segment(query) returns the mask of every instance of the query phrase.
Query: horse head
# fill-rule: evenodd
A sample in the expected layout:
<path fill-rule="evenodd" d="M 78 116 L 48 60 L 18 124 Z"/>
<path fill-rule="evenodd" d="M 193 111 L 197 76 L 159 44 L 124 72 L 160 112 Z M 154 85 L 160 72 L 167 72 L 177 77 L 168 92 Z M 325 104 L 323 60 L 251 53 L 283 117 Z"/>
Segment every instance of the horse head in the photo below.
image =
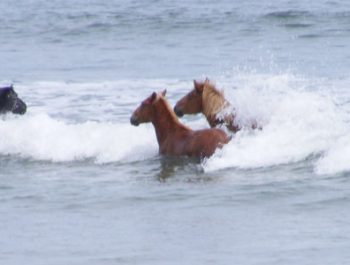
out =
<path fill-rule="evenodd" d="M 202 104 L 202 97 L 205 84 L 210 81 L 206 78 L 205 82 L 199 82 L 195 80 L 194 81 L 194 88 L 187 94 L 177 102 L 174 108 L 174 111 L 178 117 L 182 117 L 185 114 L 196 114 L 202 112 L 203 107 Z"/>
<path fill-rule="evenodd" d="M 26 104 L 19 98 L 17 94 L 14 90 L 12 84 L 11 86 L 0 88 L 0 113 L 13 112 L 11 113 L 17 114 L 21 114 L 21 115 L 25 113 L 27 108 Z"/>
<path fill-rule="evenodd" d="M 153 112 L 153 105 L 160 97 L 164 97 L 166 94 L 166 90 L 165 90 L 159 93 L 153 92 L 149 97 L 142 101 L 141 105 L 134 111 L 130 119 L 130 123 L 135 126 L 137 126 L 142 123 L 152 122 Z"/>

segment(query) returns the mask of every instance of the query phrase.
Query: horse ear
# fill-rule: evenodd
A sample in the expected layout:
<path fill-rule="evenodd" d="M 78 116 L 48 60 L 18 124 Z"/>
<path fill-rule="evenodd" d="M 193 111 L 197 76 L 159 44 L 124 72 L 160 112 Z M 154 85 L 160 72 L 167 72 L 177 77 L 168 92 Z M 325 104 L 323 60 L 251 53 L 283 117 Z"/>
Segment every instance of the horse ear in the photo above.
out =
<path fill-rule="evenodd" d="M 167 92 L 167 90 L 165 88 L 161 93 L 161 94 L 164 98 Z"/>
<path fill-rule="evenodd" d="M 205 82 L 205 83 L 209 83 L 210 81 L 208 77 L 206 77 Z"/>
<path fill-rule="evenodd" d="M 155 92 L 153 92 L 151 96 L 150 101 L 152 103 L 156 100 L 157 96 L 157 93 Z"/>
<path fill-rule="evenodd" d="M 203 84 L 201 84 L 201 83 L 196 81 L 195 79 L 194 82 L 194 87 L 196 90 L 196 91 L 200 93 L 203 92 Z"/>

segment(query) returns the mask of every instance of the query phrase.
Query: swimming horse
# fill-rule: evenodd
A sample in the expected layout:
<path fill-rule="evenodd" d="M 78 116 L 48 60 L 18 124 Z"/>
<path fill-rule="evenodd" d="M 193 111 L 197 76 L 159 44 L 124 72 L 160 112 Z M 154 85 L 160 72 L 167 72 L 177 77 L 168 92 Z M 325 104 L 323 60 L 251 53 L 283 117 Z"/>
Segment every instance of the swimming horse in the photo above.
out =
<path fill-rule="evenodd" d="M 193 130 L 181 123 L 179 121 L 174 112 L 164 97 L 166 93 L 166 89 L 160 93 L 153 92 L 148 98 L 147 97 L 133 113 L 130 119 L 131 124 L 137 126 L 141 123 L 151 122 L 154 126 L 159 147 L 159 153 L 163 155 L 173 155 L 178 156 L 185 155 L 200 158 L 209 157 L 214 153 L 217 148 L 220 148 L 230 140 L 224 131 L 215 128 L 199 130 Z"/>
<path fill-rule="evenodd" d="M 0 88 L 0 114 L 11 112 L 15 114 L 19 114 L 23 115 L 26 111 L 27 107 L 25 103 L 19 98 L 12 85 L 10 86 Z"/>
<path fill-rule="evenodd" d="M 194 79 L 194 89 L 192 90 L 186 95 L 177 102 L 174 108 L 174 110 L 177 116 L 181 117 L 185 114 L 196 114 L 200 112 L 204 114 L 211 128 L 221 125 L 226 126 L 228 130 L 235 133 L 242 128 L 236 123 L 236 118 L 232 111 L 232 107 L 230 103 L 226 100 L 222 92 L 216 89 L 214 85 L 210 83 L 209 79 L 207 79 L 203 82 L 199 82 Z M 254 124 L 252 127 L 254 128 Z"/>

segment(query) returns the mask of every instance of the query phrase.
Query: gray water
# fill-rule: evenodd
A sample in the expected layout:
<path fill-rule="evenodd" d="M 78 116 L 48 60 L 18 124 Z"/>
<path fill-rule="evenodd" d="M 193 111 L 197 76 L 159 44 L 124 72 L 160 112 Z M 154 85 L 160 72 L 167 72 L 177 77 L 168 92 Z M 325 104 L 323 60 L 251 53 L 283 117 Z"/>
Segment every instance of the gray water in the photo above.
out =
<path fill-rule="evenodd" d="M 19 95 L 28 104 L 28 113 L 22 117 L 7 115 L 0 119 L 0 264 L 313 264 L 347 264 L 350 259 L 350 217 L 347 210 L 350 200 L 349 161 L 350 153 L 349 121 L 350 83 L 350 4 L 345 1 L 156 1 L 81 1 L 1 0 L 0 5 L 0 84 L 13 83 Z M 214 81 L 235 107 L 241 123 L 254 117 L 264 128 L 260 132 L 244 131 L 237 134 L 228 146 L 208 160 L 200 162 L 187 158 L 159 157 L 153 127 L 149 125 L 131 126 L 128 121 L 132 112 L 151 92 L 168 88 L 167 97 L 172 105 L 192 88 L 192 80 L 206 77 Z M 201 115 L 184 117 L 181 121 L 193 128 L 209 127 Z"/>
<path fill-rule="evenodd" d="M 251 68 L 260 71 L 271 67 L 273 71 L 295 70 L 302 73 L 331 76 L 346 75 L 349 67 L 349 16 L 350 4 L 346 1 L 273 1 L 180 1 L 172 3 L 166 1 L 109 1 L 105 3 L 96 0 L 82 1 L 14 1 L 4 0 L 0 2 L 1 16 L 1 70 L 3 78 L 11 80 L 50 80 L 54 79 L 75 80 L 80 79 L 151 78 L 167 77 L 192 79 L 202 74 L 212 76 L 237 67 Z"/>

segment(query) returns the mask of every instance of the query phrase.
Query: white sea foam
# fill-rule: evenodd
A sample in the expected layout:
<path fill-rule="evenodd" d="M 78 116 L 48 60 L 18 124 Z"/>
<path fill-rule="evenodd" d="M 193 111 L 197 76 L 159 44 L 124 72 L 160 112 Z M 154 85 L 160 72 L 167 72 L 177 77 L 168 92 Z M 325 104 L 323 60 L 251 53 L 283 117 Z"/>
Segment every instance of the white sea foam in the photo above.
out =
<path fill-rule="evenodd" d="M 275 76 L 265 76 L 265 80 L 257 78 L 262 84 L 256 88 L 254 76 L 248 76 L 254 80 L 249 83 L 252 87 L 245 87 L 229 93 L 231 100 L 237 102 L 237 114 L 243 116 L 247 113 L 253 117 L 254 113 L 264 128 L 253 132 L 246 130 L 238 133 L 229 144 L 204 163 L 204 170 L 209 171 L 233 167 L 240 168 L 250 168 L 265 167 L 301 161 L 314 154 L 318 155 L 329 151 L 328 155 L 318 161 L 315 169 L 317 173 L 330 172 L 332 165 L 341 171 L 350 169 L 344 160 L 343 167 L 335 162 L 335 156 L 340 156 L 340 152 L 337 146 L 337 139 L 345 135 L 349 127 L 344 120 L 344 114 L 334 103 L 332 97 L 306 89 L 298 84 L 293 76 L 284 75 L 279 77 Z M 251 111 L 246 111 L 249 107 Z M 246 102 L 242 105 L 241 101 Z M 342 143 L 338 144 L 343 147 Z M 297 87 L 293 87 L 295 83 Z"/>
<path fill-rule="evenodd" d="M 28 113 L 22 117 L 8 115 L 0 120 L 0 154 L 5 155 L 9 154 L 39 160 L 45 160 L 57 162 L 73 161 L 87 159 L 92 159 L 98 163 L 141 160 L 156 156 L 158 152 L 157 140 L 152 125 L 142 125 L 137 128 L 130 125 L 129 119 L 132 112 L 144 98 L 154 91 L 158 91 L 168 88 L 170 92 L 188 87 L 191 83 L 175 80 L 149 79 L 151 80 L 123 80 L 85 83 L 71 82 L 38 81 L 33 83 L 15 84 L 15 88 L 20 97 L 24 99 L 28 106 Z M 198 127 L 198 121 L 192 123 Z"/>
<path fill-rule="evenodd" d="M 91 159 L 99 163 L 142 160 L 156 156 L 158 149 L 153 127 L 149 125 L 142 125 L 137 128 L 131 126 L 128 121 L 132 111 L 150 92 L 168 88 L 168 98 L 171 104 L 192 88 L 192 81 L 184 82 L 177 80 L 122 80 L 98 83 L 40 82 L 16 85 L 19 93 L 29 105 L 29 113 L 22 117 L 8 116 L 0 120 L 0 155 L 12 154 L 36 160 L 69 161 Z M 218 88 L 223 88 L 227 98 L 234 106 L 238 121 L 242 125 L 246 125 L 255 120 L 264 129 L 252 131 L 246 128 L 235 135 L 230 143 L 203 164 L 204 170 L 209 171 L 230 168 L 249 168 L 266 167 L 302 161 L 310 156 L 321 157 L 314 161 L 314 171 L 318 174 L 334 174 L 350 170 L 347 162 L 350 152 L 350 139 L 347 135 L 349 127 L 346 115 L 349 111 L 346 102 L 350 101 L 346 88 L 350 82 L 342 79 L 339 85 L 336 80 L 307 79 L 289 74 L 269 75 L 236 72 L 235 74 L 216 79 Z M 209 127 L 202 115 L 184 117 L 182 121 L 194 129 Z M 338 92 L 334 87 L 340 87 Z"/>
<path fill-rule="evenodd" d="M 15 84 L 16 91 L 28 104 L 29 110 L 33 113 L 47 113 L 52 116 L 68 120 L 76 119 L 80 122 L 90 120 L 108 121 L 115 120 L 126 122 L 133 108 L 154 91 L 160 91 L 166 88 L 171 92 L 188 86 L 190 82 L 184 82 L 177 80 L 159 79 L 124 80 L 82 83 L 76 82 L 46 81 L 38 81 L 30 83 L 23 83 Z"/>
<path fill-rule="evenodd" d="M 350 136 L 346 135 L 338 139 L 322 157 L 322 158 L 318 160 L 315 164 L 315 172 L 319 174 L 335 174 L 350 171 L 350 165 L 349 161 L 350 155 Z"/>
<path fill-rule="evenodd" d="M 153 129 L 148 126 L 141 126 L 137 129 L 129 124 L 120 124 L 104 122 L 87 122 L 79 124 L 71 124 L 54 119 L 45 114 L 38 114 L 19 117 L 8 116 L 4 119 L 0 120 L 0 154 L 5 155 L 15 155 L 36 160 L 47 160 L 55 162 L 60 162 L 90 159 L 94 159 L 97 163 L 101 163 L 125 161 L 134 161 L 146 159 L 157 155 L 158 148 L 155 139 Z"/>

